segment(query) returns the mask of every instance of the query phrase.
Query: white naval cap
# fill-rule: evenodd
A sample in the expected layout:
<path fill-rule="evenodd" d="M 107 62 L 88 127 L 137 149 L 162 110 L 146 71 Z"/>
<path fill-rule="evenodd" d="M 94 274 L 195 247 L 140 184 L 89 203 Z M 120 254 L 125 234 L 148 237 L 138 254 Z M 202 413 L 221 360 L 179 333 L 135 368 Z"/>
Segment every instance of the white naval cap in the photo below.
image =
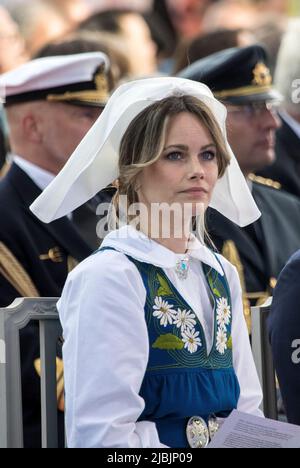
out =
<path fill-rule="evenodd" d="M 98 52 L 91 52 L 71 55 L 55 56 L 36 59 L 29 62 L 14 70 L 0 76 L 0 88 L 4 105 L 8 106 L 13 104 L 38 100 L 45 100 L 53 102 L 67 102 L 77 105 L 95 106 L 104 107 L 109 97 L 110 85 L 108 76 L 110 65 L 108 57 L 104 53 Z"/>

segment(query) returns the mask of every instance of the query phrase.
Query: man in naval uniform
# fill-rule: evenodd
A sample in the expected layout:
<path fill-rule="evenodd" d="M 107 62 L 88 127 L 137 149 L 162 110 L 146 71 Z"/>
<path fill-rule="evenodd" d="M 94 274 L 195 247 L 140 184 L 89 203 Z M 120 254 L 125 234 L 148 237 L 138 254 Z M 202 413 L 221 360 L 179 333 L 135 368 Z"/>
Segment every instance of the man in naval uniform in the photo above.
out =
<path fill-rule="evenodd" d="M 259 44 L 244 48 L 228 49 L 200 60 L 184 70 L 181 76 L 205 83 L 211 88 L 217 98 L 225 104 L 228 112 L 227 125 L 229 142 L 238 160 L 240 167 L 248 182 L 255 200 L 262 214 L 261 218 L 255 223 L 245 228 L 240 228 L 212 209 L 208 212 L 207 223 L 208 231 L 218 250 L 237 267 L 245 294 L 244 301 L 246 318 L 250 327 L 250 305 L 263 301 L 273 291 L 278 275 L 291 255 L 300 248 L 300 204 L 297 198 L 281 190 L 279 184 L 271 180 L 253 176 L 254 172 L 272 163 L 275 157 L 275 133 L 279 126 L 275 105 L 281 98 L 272 86 L 272 78 L 266 63 L 267 59 L 264 49 Z"/>
<path fill-rule="evenodd" d="M 91 254 L 99 244 L 96 233 L 97 218 L 94 211 L 95 200 L 82 214 L 81 209 L 58 221 L 44 225 L 28 210 L 31 204 L 54 178 L 62 168 L 76 147 L 100 115 L 107 101 L 113 85 L 107 57 L 103 53 L 94 52 L 67 56 L 42 58 L 30 62 L 0 78 L 0 87 L 5 90 L 5 110 L 8 123 L 13 164 L 7 174 L 0 182 L 0 307 L 5 307 L 12 303 L 16 297 L 59 297 L 68 273 L 73 266 Z M 21 349 L 23 389 L 24 442 L 26 447 L 40 447 L 40 412 L 39 377 L 35 369 L 39 357 L 37 325 L 27 326 L 21 335 Z M 60 428 L 63 428 L 63 414 L 59 413 Z"/>
<path fill-rule="evenodd" d="M 260 171 L 260 175 L 277 180 L 281 183 L 283 189 L 300 197 L 300 108 L 299 104 L 300 90 L 299 82 L 300 72 L 299 47 L 300 33 L 300 18 L 289 24 L 282 41 L 276 66 L 275 77 L 276 88 L 280 91 L 283 96 L 283 100 L 280 110 L 280 116 L 282 123 L 282 127 L 277 131 L 276 145 L 276 159 L 273 164 Z"/>

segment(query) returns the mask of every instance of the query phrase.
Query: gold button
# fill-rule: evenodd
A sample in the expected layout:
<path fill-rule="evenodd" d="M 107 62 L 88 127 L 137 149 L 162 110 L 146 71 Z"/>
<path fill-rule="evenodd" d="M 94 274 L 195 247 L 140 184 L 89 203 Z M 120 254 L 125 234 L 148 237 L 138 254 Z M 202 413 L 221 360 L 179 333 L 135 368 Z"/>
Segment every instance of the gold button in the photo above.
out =
<path fill-rule="evenodd" d="M 49 260 L 55 263 L 62 263 L 63 261 L 63 257 L 59 247 L 55 247 L 51 249 L 50 249 L 47 254 L 43 254 L 39 256 L 39 259 L 43 261 L 45 261 Z"/>

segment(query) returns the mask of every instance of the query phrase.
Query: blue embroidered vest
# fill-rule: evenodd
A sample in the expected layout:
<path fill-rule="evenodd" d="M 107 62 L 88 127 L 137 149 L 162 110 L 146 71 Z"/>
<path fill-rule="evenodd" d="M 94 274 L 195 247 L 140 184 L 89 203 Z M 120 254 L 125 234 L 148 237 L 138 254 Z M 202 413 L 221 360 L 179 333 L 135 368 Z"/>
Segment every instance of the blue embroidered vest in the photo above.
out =
<path fill-rule="evenodd" d="M 150 421 L 155 423 L 162 443 L 170 447 L 188 447 L 186 435 L 186 426 L 190 417 L 197 415 L 208 421 L 209 416 L 213 414 L 222 417 L 228 416 L 232 410 L 236 409 L 240 393 L 240 388 L 233 366 L 231 329 L 232 321 L 232 306 L 229 286 L 224 271 L 224 277 L 209 266 L 202 263 L 203 270 L 210 292 L 210 298 L 214 313 L 214 337 L 212 349 L 208 352 L 203 328 L 197 316 L 176 289 L 162 269 L 127 256 L 128 259 L 134 263 L 141 275 L 147 294 L 145 306 L 145 319 L 147 324 L 149 340 L 149 360 L 140 393 L 145 402 L 145 408 L 138 421 Z M 103 247 L 101 251 L 115 249 Z"/>

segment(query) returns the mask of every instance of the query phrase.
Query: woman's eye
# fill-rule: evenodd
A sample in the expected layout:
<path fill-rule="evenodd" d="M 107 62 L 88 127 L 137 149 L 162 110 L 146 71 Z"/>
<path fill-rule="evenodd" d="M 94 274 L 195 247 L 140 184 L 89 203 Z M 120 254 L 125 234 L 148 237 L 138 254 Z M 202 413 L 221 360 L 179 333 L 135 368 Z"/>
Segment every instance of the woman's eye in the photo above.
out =
<path fill-rule="evenodd" d="M 211 151 L 205 151 L 205 152 L 201 154 L 202 159 L 208 161 L 213 160 L 216 156 L 215 152 Z"/>
<path fill-rule="evenodd" d="M 182 159 L 182 153 L 178 152 L 171 152 L 173 153 L 169 153 L 166 158 L 171 161 L 178 161 Z"/>

